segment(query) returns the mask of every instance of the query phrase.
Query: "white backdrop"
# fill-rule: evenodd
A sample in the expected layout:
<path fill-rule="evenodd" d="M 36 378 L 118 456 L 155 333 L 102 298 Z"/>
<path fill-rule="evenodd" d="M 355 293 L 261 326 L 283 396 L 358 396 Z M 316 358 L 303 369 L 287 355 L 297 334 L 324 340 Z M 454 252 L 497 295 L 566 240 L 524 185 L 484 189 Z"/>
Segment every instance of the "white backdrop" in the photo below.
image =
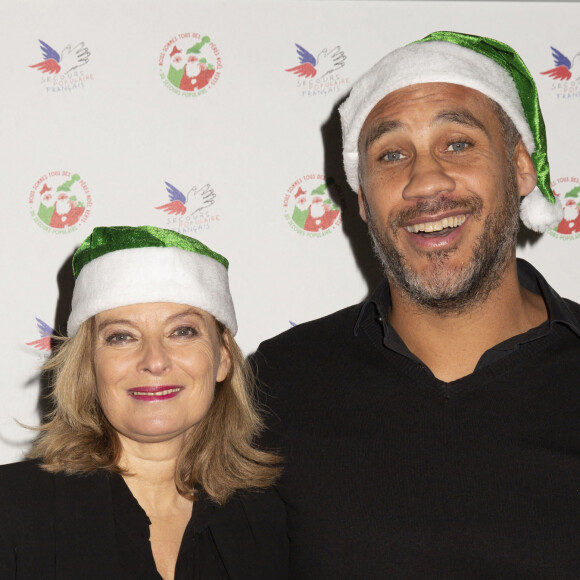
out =
<path fill-rule="evenodd" d="M 0 463 L 20 459 L 32 436 L 14 421 L 37 425 L 42 404 L 38 369 L 47 354 L 42 336 L 47 327 L 64 329 L 70 297 L 70 255 L 96 225 L 146 224 L 173 228 L 198 238 L 230 259 L 231 282 L 240 328 L 238 339 L 245 353 L 252 352 L 263 338 L 363 299 L 380 278 L 352 195 L 344 181 L 340 156 L 340 133 L 336 108 L 355 79 L 388 51 L 439 29 L 458 30 L 502 39 L 518 50 L 536 78 L 547 127 L 554 191 L 566 201 L 566 218 L 555 233 L 522 237 L 518 253 L 536 265 L 561 294 L 580 301 L 578 192 L 580 188 L 580 162 L 577 143 L 580 132 L 580 4 L 545 2 L 265 2 L 118 0 L 3 0 L 0 6 L 0 48 L 4 58 L 0 114 L 4 216 L 0 223 L 2 279 L 0 313 L 4 327 L 0 340 L 5 366 L 0 388 L 3 402 L 0 412 Z M 557 80 L 544 73 L 555 67 L 552 46 L 569 60 Z M 298 204 L 300 196 L 312 210 Z"/>

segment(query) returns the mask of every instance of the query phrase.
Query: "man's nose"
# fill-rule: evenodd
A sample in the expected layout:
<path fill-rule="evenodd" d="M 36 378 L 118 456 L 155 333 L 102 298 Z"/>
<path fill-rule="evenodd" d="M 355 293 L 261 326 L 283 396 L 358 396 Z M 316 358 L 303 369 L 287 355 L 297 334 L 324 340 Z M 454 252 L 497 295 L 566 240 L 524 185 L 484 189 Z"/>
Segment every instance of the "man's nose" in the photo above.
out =
<path fill-rule="evenodd" d="M 410 200 L 421 198 L 434 198 L 441 194 L 452 192 L 455 188 L 455 181 L 448 173 L 443 166 L 440 161 L 428 152 L 417 154 L 412 165 L 408 183 L 403 190 L 403 199 Z"/>

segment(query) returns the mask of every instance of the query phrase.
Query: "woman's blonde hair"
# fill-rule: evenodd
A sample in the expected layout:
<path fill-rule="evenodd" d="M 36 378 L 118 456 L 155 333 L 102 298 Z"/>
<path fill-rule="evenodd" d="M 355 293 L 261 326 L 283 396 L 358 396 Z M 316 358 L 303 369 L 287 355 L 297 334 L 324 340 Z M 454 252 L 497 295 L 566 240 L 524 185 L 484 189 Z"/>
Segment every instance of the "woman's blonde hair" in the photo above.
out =
<path fill-rule="evenodd" d="M 263 426 L 255 404 L 255 383 L 248 364 L 229 330 L 216 321 L 221 344 L 229 351 L 232 365 L 226 379 L 216 385 L 214 399 L 207 414 L 188 435 L 177 462 L 175 480 L 179 493 L 192 499 L 199 485 L 218 503 L 223 503 L 237 489 L 266 487 L 272 484 L 280 473 L 280 457 L 257 449 L 253 442 Z M 52 380 L 51 396 L 53 407 L 44 424 L 39 427 L 39 436 L 28 454 L 29 458 L 40 459 L 43 467 L 50 472 L 62 471 L 69 474 L 89 473 L 98 469 L 124 473 L 118 464 L 121 456 L 121 444 L 116 432 L 104 415 L 98 399 L 93 362 L 95 324 L 94 317 L 83 323 L 74 337 L 55 338 L 60 345 L 42 368 Z"/>

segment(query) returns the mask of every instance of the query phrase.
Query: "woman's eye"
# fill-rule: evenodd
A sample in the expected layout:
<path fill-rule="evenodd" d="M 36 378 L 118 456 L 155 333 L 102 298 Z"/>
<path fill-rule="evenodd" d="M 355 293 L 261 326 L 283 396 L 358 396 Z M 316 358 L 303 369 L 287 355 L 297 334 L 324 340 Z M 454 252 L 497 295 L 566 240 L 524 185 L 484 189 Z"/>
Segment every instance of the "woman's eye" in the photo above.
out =
<path fill-rule="evenodd" d="M 398 161 L 404 158 L 404 155 L 399 151 L 391 151 L 386 153 L 383 157 L 384 160 L 391 162 Z"/>
<path fill-rule="evenodd" d="M 181 337 L 194 336 L 196 336 L 198 333 L 196 329 L 192 327 L 187 326 L 185 327 L 181 327 L 177 329 L 173 332 L 173 335 Z"/>
<path fill-rule="evenodd" d="M 450 151 L 455 152 L 459 152 L 464 150 L 469 147 L 469 143 L 468 143 L 464 141 L 457 141 L 459 142 L 454 142 L 449 144 L 447 150 Z"/>
<path fill-rule="evenodd" d="M 119 344 L 128 342 L 131 338 L 131 334 L 119 332 L 118 333 L 114 333 L 106 337 L 106 342 L 109 344 Z"/>

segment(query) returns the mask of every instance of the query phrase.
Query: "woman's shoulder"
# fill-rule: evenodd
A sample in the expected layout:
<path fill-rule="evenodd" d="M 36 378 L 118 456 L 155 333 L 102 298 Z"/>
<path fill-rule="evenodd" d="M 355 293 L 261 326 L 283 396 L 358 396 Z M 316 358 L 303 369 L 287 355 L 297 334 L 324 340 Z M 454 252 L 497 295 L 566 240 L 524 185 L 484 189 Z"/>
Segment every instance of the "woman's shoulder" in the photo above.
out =
<path fill-rule="evenodd" d="M 233 499 L 242 505 L 249 522 L 252 527 L 261 529 L 276 528 L 281 525 L 286 526 L 286 507 L 274 486 L 266 489 L 237 491 Z"/>
<path fill-rule="evenodd" d="M 37 486 L 44 487 L 54 476 L 54 475 L 42 469 L 39 462 L 35 460 L 26 460 L 9 464 L 0 465 L 0 489 L 2 494 L 9 490 L 16 492 L 21 492 L 33 486 Z"/>
<path fill-rule="evenodd" d="M 26 460 L 19 462 L 0 466 L 0 503 L 8 509 L 32 510 L 47 506 L 54 502 L 55 498 L 63 496 L 70 502 L 90 491 L 103 487 L 102 482 L 106 476 L 98 473 L 86 475 L 67 475 L 62 472 L 50 472 L 44 469 L 39 460 Z"/>
<path fill-rule="evenodd" d="M 34 528 L 41 530 L 50 527 L 51 518 L 54 511 L 54 475 L 44 471 L 36 461 L 24 461 L 15 463 L 0 466 L 0 512 L 3 516 L 0 525 L 0 537 L 25 537 L 31 540 L 36 533 Z M 34 522 L 33 527 L 30 522 Z"/>
<path fill-rule="evenodd" d="M 5 477 L 17 477 L 19 474 L 24 475 L 31 475 L 41 470 L 40 463 L 38 460 L 21 460 L 23 461 L 0 465 L 0 476 Z"/>
<path fill-rule="evenodd" d="M 63 471 L 49 471 L 43 468 L 41 460 L 35 459 L 27 459 L 22 461 L 8 464 L 0 465 L 0 481 L 8 481 L 12 482 L 20 480 L 27 483 L 39 482 L 44 483 L 50 480 L 60 479 L 84 481 L 93 480 L 106 480 L 109 474 L 102 470 L 88 473 L 68 474 Z"/>
<path fill-rule="evenodd" d="M 19 463 L 0 466 L 0 568 L 0 578 L 16 577 L 13 571 L 18 569 L 18 578 L 117 578 L 111 571 L 115 535 L 107 474 L 69 475 L 61 472 L 53 473 L 44 470 L 39 461 L 24 461 Z"/>
<path fill-rule="evenodd" d="M 233 494 L 225 504 L 219 507 L 214 516 L 214 521 L 234 521 L 256 533 L 268 535 L 270 530 L 277 529 L 286 524 L 286 512 L 285 505 L 274 487 L 263 489 L 239 490 Z"/>
<path fill-rule="evenodd" d="M 210 526 L 213 538 L 220 552 L 223 561 L 233 578 L 278 579 L 282 580 L 287 577 L 288 569 L 289 548 L 287 535 L 285 507 L 274 487 L 263 490 L 249 491 L 238 491 L 225 504 L 215 511 Z"/>

